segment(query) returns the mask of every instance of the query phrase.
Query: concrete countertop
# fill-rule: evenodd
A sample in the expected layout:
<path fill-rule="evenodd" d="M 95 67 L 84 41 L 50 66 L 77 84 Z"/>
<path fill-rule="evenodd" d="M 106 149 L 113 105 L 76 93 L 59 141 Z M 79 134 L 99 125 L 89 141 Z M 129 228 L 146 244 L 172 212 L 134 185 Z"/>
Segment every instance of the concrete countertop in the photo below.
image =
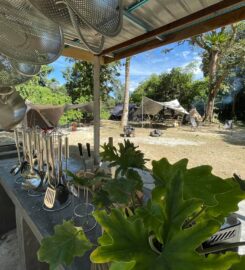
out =
<path fill-rule="evenodd" d="M 0 183 L 14 204 L 17 211 L 19 211 L 35 236 L 39 243 L 45 236 L 52 235 L 54 230 L 54 226 L 58 224 L 62 224 L 63 220 L 67 220 L 72 218 L 74 206 L 74 200 L 71 199 L 72 203 L 66 208 L 62 210 L 55 212 L 49 212 L 45 211 L 42 207 L 44 197 L 30 197 L 25 190 L 22 189 L 20 184 L 15 183 L 15 181 L 20 175 L 14 176 L 10 175 L 9 171 L 13 165 L 17 164 L 17 159 L 8 159 L 6 160 L 0 160 Z M 77 258 L 71 267 L 62 269 L 90 269 L 89 253 L 87 253 L 81 258 Z M 97 227 L 91 231 L 86 233 L 88 238 L 94 243 L 96 243 L 96 239 L 100 234 L 100 230 L 99 226 L 95 226 Z M 78 170 L 81 164 L 78 161 L 70 159 L 68 168 L 74 172 Z"/>

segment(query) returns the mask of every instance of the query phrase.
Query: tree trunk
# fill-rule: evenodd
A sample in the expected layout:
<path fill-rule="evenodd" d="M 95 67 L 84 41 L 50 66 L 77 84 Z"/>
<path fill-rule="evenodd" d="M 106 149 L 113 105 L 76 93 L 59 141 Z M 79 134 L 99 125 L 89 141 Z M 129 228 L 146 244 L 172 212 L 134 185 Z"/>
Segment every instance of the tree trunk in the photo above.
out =
<path fill-rule="evenodd" d="M 215 50 L 211 52 L 211 57 L 209 67 L 209 86 L 210 84 L 209 90 L 209 94 L 207 103 L 206 108 L 205 115 L 203 121 L 207 120 L 211 123 L 213 119 L 213 115 L 214 103 L 218 88 L 219 88 L 221 82 L 217 81 L 216 75 L 217 71 L 217 63 L 219 59 L 219 55 L 218 51 Z"/>
<path fill-rule="evenodd" d="M 236 92 L 233 94 L 232 109 L 232 118 L 235 118 L 236 116 L 236 106 L 237 96 L 238 92 Z"/>
<path fill-rule="evenodd" d="M 213 113 L 214 105 L 215 97 L 213 93 L 211 92 L 210 91 L 208 98 L 207 104 L 206 105 L 206 109 L 203 121 L 208 120 L 206 121 L 212 122 L 213 118 Z"/>
<path fill-rule="evenodd" d="M 129 56 L 127 59 L 126 57 L 125 72 L 125 87 L 124 100 L 123 109 L 123 113 L 121 121 L 121 127 L 127 126 L 128 121 L 128 117 L 129 101 L 129 93 L 130 75 L 130 62 L 131 58 Z"/>

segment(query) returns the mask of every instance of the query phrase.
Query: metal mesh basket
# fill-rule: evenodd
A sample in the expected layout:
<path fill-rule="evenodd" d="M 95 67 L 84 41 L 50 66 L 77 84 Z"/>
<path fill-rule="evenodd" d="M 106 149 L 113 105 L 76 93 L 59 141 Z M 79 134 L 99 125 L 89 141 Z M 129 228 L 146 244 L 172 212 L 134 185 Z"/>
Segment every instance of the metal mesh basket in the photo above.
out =
<path fill-rule="evenodd" d="M 0 87 L 14 86 L 15 85 L 23 83 L 30 79 L 30 77 L 24 76 L 17 72 L 17 71 L 13 66 L 10 60 L 6 57 L 0 54 Z M 24 69 L 25 64 L 20 64 L 23 68 Z M 25 65 L 28 66 L 30 65 Z"/>
<path fill-rule="evenodd" d="M 3 54 L 19 62 L 29 63 L 37 65 L 50 63 L 56 60 L 60 55 L 62 51 L 64 43 L 62 29 L 55 23 L 46 17 L 38 10 L 26 0 L 7 0 L 1 1 L 0 10 L 0 49 Z"/>
<path fill-rule="evenodd" d="M 64 1 L 48 0 L 28 0 L 46 16 L 61 26 L 65 34 L 67 34 L 74 37 L 74 35 L 82 41 L 88 49 L 95 53 L 99 53 L 102 51 L 104 43 L 104 39 L 101 34 L 100 34 L 88 25 L 81 20 L 74 12 Z M 73 33 L 75 28 L 75 34 Z"/>
<path fill-rule="evenodd" d="M 117 35 L 121 31 L 122 25 L 122 0 L 64 0 L 74 11 L 78 16 L 81 20 L 94 29 L 98 32 L 106 36 L 113 37 Z"/>
<path fill-rule="evenodd" d="M 23 76 L 31 77 L 35 75 L 40 72 L 41 66 L 42 65 L 34 65 L 22 63 L 20 63 L 16 61 L 12 60 L 11 63 L 12 65 L 19 74 Z"/>

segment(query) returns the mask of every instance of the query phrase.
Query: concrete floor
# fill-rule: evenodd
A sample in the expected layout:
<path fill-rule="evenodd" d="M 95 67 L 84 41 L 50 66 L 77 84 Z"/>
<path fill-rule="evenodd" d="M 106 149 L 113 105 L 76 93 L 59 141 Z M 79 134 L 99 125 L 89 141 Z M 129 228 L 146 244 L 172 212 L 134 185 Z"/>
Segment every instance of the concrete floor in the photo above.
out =
<path fill-rule="evenodd" d="M 9 232 L 0 238 L 0 269 L 3 270 L 19 270 L 19 255 L 17 243 L 17 237 L 16 230 L 14 230 Z"/>

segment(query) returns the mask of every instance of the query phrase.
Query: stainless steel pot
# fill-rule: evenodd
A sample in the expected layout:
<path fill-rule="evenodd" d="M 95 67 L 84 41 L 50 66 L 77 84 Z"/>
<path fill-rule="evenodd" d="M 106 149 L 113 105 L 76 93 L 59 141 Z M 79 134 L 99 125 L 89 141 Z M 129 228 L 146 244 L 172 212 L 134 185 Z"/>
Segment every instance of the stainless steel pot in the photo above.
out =
<path fill-rule="evenodd" d="M 17 91 L 15 91 L 9 95 L 0 95 L 0 128 L 3 129 L 8 130 L 12 128 L 22 121 L 25 115 L 27 107 L 26 108 L 25 102 L 22 98 Z"/>

